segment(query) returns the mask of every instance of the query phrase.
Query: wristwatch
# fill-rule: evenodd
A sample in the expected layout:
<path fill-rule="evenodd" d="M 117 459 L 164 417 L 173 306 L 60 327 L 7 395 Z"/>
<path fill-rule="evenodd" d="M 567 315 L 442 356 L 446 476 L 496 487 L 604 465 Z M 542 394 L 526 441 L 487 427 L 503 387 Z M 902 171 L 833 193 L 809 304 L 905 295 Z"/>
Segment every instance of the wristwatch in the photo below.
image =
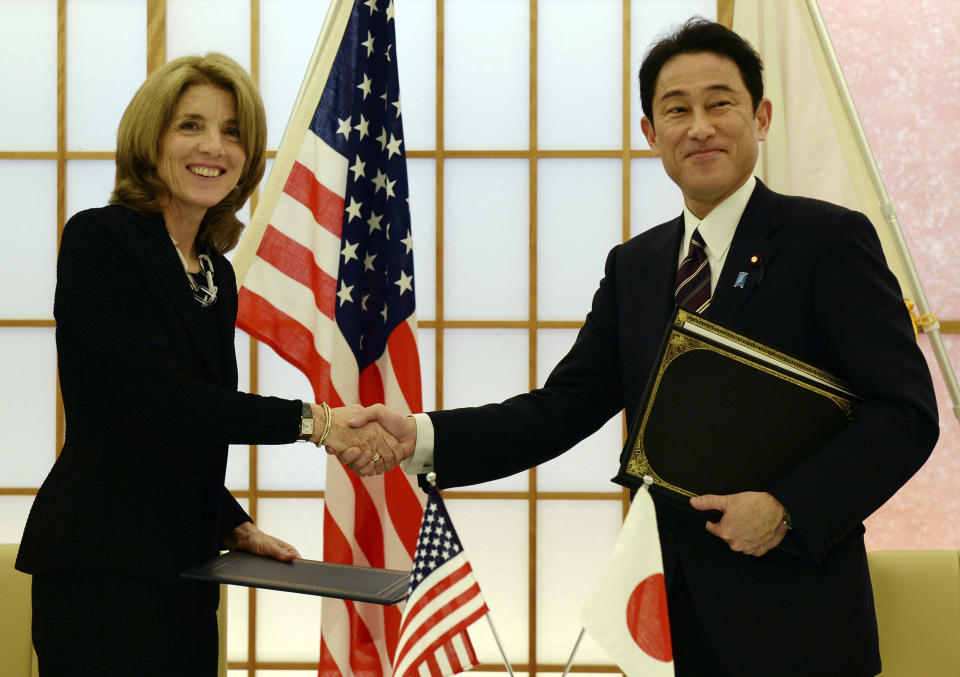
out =
<path fill-rule="evenodd" d="M 315 435 L 315 421 L 313 414 L 312 406 L 305 401 L 302 406 L 300 425 L 300 434 L 298 439 L 301 441 L 309 441 Z"/>

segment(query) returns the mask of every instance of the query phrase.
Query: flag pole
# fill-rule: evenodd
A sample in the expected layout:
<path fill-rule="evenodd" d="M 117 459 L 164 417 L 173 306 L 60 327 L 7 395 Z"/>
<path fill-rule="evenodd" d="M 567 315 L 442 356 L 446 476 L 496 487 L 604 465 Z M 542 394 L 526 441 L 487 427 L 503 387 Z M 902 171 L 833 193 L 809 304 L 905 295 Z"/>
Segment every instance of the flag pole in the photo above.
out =
<path fill-rule="evenodd" d="M 498 648 L 500 651 L 501 655 L 510 677 L 515 677 L 512 669 L 492 620 L 489 610 L 485 615 Z"/>
<path fill-rule="evenodd" d="M 907 275 L 917 297 L 915 301 L 921 316 L 930 316 L 934 321 L 919 327 L 928 335 L 951 398 L 955 417 L 960 421 L 960 385 L 943 342 L 938 321 L 932 316 L 930 307 L 898 220 L 895 209 L 889 197 L 842 71 L 838 58 L 819 7 L 816 0 L 804 0 L 841 99 L 842 104 L 849 120 L 875 190 L 880 199 L 880 208 L 887 222 L 906 269 Z"/>
<path fill-rule="evenodd" d="M 570 670 L 576 653 L 585 633 L 585 628 L 582 627 L 579 634 L 563 672 L 561 677 L 567 677 Z"/>
<path fill-rule="evenodd" d="M 328 47 L 335 41 L 342 39 L 353 7 L 353 0 L 334 0 L 330 5 L 319 36 L 282 136 L 274 162 L 264 187 L 259 196 L 256 208 L 233 255 L 232 262 L 238 287 L 242 286 L 268 224 L 273 215 L 284 185 L 296 158 L 333 65 L 336 50 Z M 306 99 L 312 100 L 312 105 L 303 105 Z"/>

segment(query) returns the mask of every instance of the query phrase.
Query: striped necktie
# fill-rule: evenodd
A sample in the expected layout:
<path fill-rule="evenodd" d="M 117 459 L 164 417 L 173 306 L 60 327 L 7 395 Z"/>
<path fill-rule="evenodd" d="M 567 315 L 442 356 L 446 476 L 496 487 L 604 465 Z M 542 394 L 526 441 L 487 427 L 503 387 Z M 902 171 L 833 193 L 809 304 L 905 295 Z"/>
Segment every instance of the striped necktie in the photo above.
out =
<path fill-rule="evenodd" d="M 681 263 L 678 270 L 675 297 L 677 303 L 680 307 L 697 312 L 704 312 L 709 307 L 711 292 L 710 288 L 711 276 L 710 269 L 704 247 L 704 243 L 700 235 L 699 230 L 695 230 L 691 238 L 689 249 L 687 255 Z"/>

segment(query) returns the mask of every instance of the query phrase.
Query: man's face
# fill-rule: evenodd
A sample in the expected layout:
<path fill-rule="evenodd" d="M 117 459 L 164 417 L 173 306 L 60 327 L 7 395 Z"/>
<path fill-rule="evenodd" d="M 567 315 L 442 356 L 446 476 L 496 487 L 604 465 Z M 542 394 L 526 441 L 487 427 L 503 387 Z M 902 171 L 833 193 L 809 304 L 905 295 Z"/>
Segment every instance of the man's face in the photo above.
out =
<path fill-rule="evenodd" d="M 679 54 L 665 63 L 656 80 L 652 105 L 653 121 L 643 118 L 642 129 L 655 156 L 661 157 L 666 172 L 681 189 L 687 206 L 699 219 L 743 185 L 755 168 L 760 142 L 765 139 L 770 125 L 771 105 L 768 99 L 762 100 L 756 111 L 737 65 L 729 58 L 710 52 Z"/>

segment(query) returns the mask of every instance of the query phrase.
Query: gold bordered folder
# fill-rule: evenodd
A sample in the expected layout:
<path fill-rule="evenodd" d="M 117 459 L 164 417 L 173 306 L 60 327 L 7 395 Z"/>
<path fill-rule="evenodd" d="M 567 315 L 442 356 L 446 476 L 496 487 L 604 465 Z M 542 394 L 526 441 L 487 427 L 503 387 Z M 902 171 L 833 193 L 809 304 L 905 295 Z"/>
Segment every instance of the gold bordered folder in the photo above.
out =
<path fill-rule="evenodd" d="M 410 572 L 339 564 L 310 560 L 281 561 L 240 551 L 230 551 L 190 569 L 180 575 L 185 578 L 204 581 L 270 589 L 388 605 L 392 605 L 406 598 L 410 579 Z"/>
<path fill-rule="evenodd" d="M 632 488 L 641 485 L 644 475 L 651 475 L 655 494 L 689 508 L 689 497 L 706 494 L 727 494 L 766 489 L 818 449 L 850 421 L 859 398 L 836 376 L 728 329 L 690 311 L 679 309 L 666 333 L 657 365 L 651 374 L 637 417 L 632 425 L 615 482 Z"/>

